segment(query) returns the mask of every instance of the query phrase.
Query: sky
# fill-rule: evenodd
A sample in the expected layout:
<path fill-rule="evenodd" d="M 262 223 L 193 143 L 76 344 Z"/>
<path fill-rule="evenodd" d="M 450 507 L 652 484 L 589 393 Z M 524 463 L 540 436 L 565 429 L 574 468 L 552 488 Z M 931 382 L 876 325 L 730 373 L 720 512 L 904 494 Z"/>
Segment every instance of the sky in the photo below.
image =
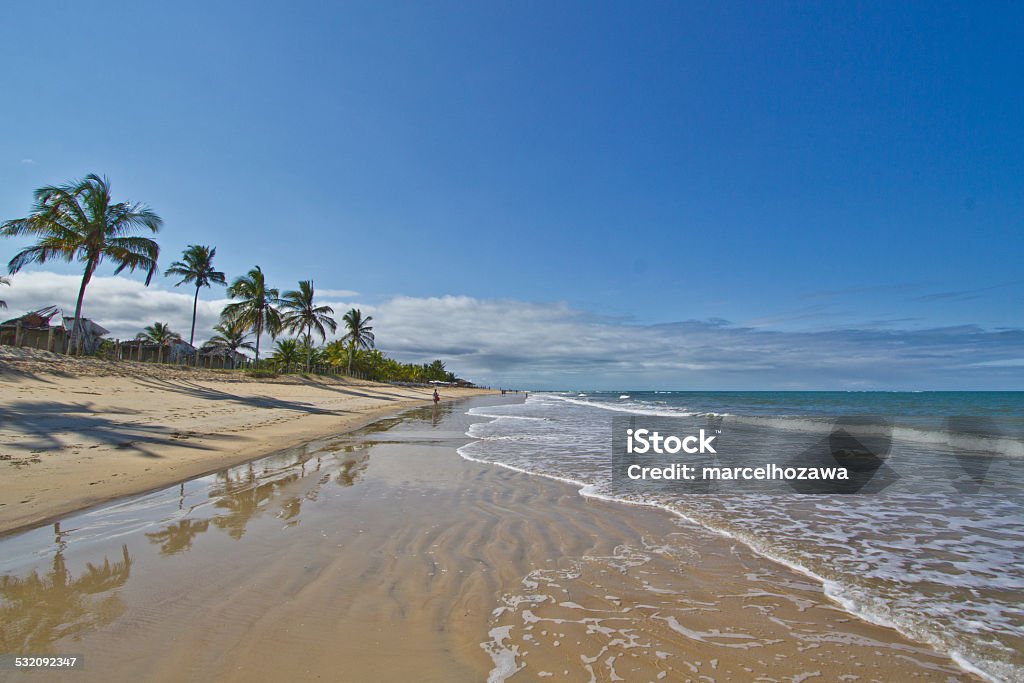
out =
<path fill-rule="evenodd" d="M 249 3 L 244 10 L 210 3 L 9 5 L 0 24 L 0 221 L 27 215 L 34 188 L 98 173 L 110 176 L 115 198 L 144 202 L 164 218 L 161 264 L 166 267 L 190 243 L 216 245 L 218 266 L 233 278 L 259 263 L 277 288 L 312 278 L 325 302 L 374 314 L 379 347 L 405 360 L 443 359 L 459 374 L 481 382 L 542 388 L 781 389 L 1024 389 L 1024 40 L 1024 6 L 1008 3 L 741 3 L 721 2 Z M 187 333 L 192 295 L 160 276 L 149 289 L 104 267 L 86 297 L 86 314 L 125 338 L 158 318 Z M 14 313 L 53 303 L 74 306 L 76 264 L 29 267 L 0 292 Z M 226 294 L 204 290 L 198 337 L 207 336 Z M 0 240 L 4 263 L 26 242 Z"/>

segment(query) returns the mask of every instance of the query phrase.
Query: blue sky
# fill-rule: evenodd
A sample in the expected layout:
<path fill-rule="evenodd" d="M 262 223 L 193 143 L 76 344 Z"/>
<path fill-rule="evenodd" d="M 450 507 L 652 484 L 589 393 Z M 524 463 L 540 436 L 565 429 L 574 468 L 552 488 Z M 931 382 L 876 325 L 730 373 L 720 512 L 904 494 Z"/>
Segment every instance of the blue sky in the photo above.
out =
<path fill-rule="evenodd" d="M 934 367 L 899 380 L 907 388 L 936 381 L 952 388 L 1020 388 L 1024 365 L 1020 337 L 998 335 L 1022 328 L 1024 229 L 1024 7 L 1007 3 L 392 3 L 251 4 L 245 10 L 196 4 L 15 6 L 6 8 L 0 36 L 5 106 L 0 110 L 0 219 L 25 215 L 34 187 L 98 172 L 111 176 L 116 196 L 146 202 L 164 217 L 164 266 L 188 243 L 217 244 L 220 266 L 233 276 L 258 263 L 282 289 L 312 277 L 319 288 L 357 291 L 343 299 L 383 310 L 398 297 L 551 306 L 613 326 L 636 326 L 641 334 L 684 321 L 762 332 L 811 335 L 865 330 L 917 339 L 929 330 L 972 327 L 996 336 L 962 347 L 1000 370 L 997 374 L 936 374 Z M 855 369 L 840 378 L 813 364 L 745 378 L 758 386 L 848 386 L 872 375 Z M 530 382 L 531 355 L 487 363 L 485 350 L 465 348 L 467 367 L 482 377 Z M 682 385 L 743 382 L 712 368 L 673 371 L 670 380 Z M 583 372 L 594 386 L 628 380 L 596 363 Z M 538 384 L 585 381 L 555 362 Z M 410 345 L 429 346 L 436 330 L 431 320 Z M 7 240 L 0 248 L 4 261 L 21 245 Z"/>

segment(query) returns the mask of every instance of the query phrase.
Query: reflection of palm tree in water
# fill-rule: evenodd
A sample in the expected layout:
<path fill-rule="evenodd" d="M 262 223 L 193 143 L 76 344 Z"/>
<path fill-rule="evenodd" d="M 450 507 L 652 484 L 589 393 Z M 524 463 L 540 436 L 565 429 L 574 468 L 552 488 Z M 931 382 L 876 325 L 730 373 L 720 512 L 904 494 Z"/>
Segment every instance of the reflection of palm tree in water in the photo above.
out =
<path fill-rule="evenodd" d="M 194 539 L 210 529 L 211 522 L 216 528 L 225 529 L 233 539 L 240 539 L 253 518 L 271 509 L 270 503 L 276 496 L 281 498 L 276 516 L 290 526 L 299 523 L 303 502 L 317 500 L 322 487 L 332 479 L 332 472 L 322 472 L 323 460 L 321 450 L 315 458 L 303 453 L 300 460 L 288 464 L 281 470 L 258 471 L 255 465 L 251 464 L 243 470 L 231 470 L 218 473 L 219 483 L 211 488 L 208 495 L 219 512 L 211 518 L 199 520 L 189 518 L 181 519 L 156 532 L 145 534 L 150 541 L 161 546 L 160 553 L 166 556 L 191 549 Z M 352 486 L 368 467 L 368 450 L 361 446 L 348 445 L 327 450 L 346 452 L 338 466 L 336 481 L 340 486 Z M 285 487 L 309 475 L 319 475 L 317 482 L 299 495 L 282 496 Z M 183 509 L 184 491 L 182 487 L 179 509 Z M 297 466 L 298 470 L 287 475 L 282 472 Z"/>
<path fill-rule="evenodd" d="M 129 578 L 132 561 L 125 544 L 122 548 L 122 560 L 111 563 L 106 557 L 100 567 L 87 563 L 85 572 L 76 579 L 72 577 L 63 557 L 63 549 L 55 553 L 50 571 L 41 576 L 34 570 L 24 578 L 6 574 L 0 578 L 0 654 L 15 653 L 47 654 L 53 651 L 53 644 L 60 639 L 69 638 L 77 639 L 94 629 L 107 625 L 122 614 L 126 608 L 118 594 L 102 595 L 124 585 Z"/>
<path fill-rule="evenodd" d="M 368 467 L 369 459 L 369 450 L 364 446 L 356 446 L 350 445 L 343 448 L 346 454 L 354 454 L 354 457 L 345 458 L 340 464 L 340 468 L 336 480 L 339 485 L 344 486 L 352 486 L 359 477 L 365 472 Z"/>
<path fill-rule="evenodd" d="M 210 520 L 198 520 L 184 519 L 157 532 L 146 533 L 146 536 L 151 542 L 161 544 L 160 553 L 164 555 L 172 555 L 182 551 L 191 549 L 192 543 L 195 537 L 207 531 L 209 527 Z"/>
<path fill-rule="evenodd" d="M 217 474 L 224 482 L 210 491 L 210 498 L 217 498 L 214 506 L 227 512 L 219 514 L 212 519 L 217 528 L 225 529 L 232 538 L 239 539 L 244 535 L 246 527 L 253 517 L 268 506 L 264 505 L 273 498 L 278 489 L 298 479 L 300 473 L 296 473 L 259 483 L 259 476 L 251 464 L 241 478 L 232 478 L 230 471 Z"/>

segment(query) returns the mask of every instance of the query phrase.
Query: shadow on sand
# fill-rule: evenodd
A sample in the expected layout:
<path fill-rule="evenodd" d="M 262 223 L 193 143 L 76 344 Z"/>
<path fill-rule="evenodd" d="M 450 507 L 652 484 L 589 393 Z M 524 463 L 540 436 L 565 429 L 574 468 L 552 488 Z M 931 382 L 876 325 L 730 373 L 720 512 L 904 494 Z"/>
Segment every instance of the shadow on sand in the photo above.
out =
<path fill-rule="evenodd" d="M 280 409 L 319 415 L 342 415 L 351 411 L 342 410 L 327 410 L 305 402 L 294 401 L 268 396 L 242 396 L 217 389 L 202 386 L 193 382 L 181 380 L 170 381 L 153 378 L 137 378 L 136 383 L 160 391 L 172 392 L 210 401 L 227 401 L 250 407 L 269 409 Z"/>
<path fill-rule="evenodd" d="M 65 444 L 58 435 L 76 435 L 120 449 L 133 450 L 149 457 L 161 457 L 149 449 L 150 446 L 172 445 L 185 448 L 209 450 L 206 446 L 189 441 L 190 434 L 160 426 L 133 422 L 127 416 L 140 414 L 133 410 L 98 410 L 88 403 L 16 401 L 0 408 L 0 425 L 3 429 L 26 435 L 31 438 L 20 445 L 34 451 L 64 449 Z M 231 438 L 222 435 L 210 434 L 202 437 L 214 439 Z"/>

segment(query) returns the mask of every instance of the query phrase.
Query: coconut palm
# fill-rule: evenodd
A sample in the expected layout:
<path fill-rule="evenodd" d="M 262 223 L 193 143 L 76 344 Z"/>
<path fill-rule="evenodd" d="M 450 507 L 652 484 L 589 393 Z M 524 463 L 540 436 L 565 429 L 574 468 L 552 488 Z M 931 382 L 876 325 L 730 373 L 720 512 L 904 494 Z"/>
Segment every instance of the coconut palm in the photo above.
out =
<path fill-rule="evenodd" d="M 254 351 L 255 347 L 247 338 L 249 336 L 244 326 L 230 320 L 226 320 L 220 324 L 216 325 L 212 328 L 216 334 L 203 345 L 204 348 L 223 348 L 237 353 L 240 349 Z"/>
<path fill-rule="evenodd" d="M 10 281 L 6 278 L 0 276 L 0 285 L 10 285 Z M 0 299 L 0 309 L 7 309 L 7 303 Z"/>
<path fill-rule="evenodd" d="M 265 331 L 275 338 L 281 329 L 281 316 L 276 307 L 280 305 L 279 290 L 267 287 L 264 274 L 259 266 L 255 266 L 247 275 L 238 277 L 228 288 L 227 293 L 231 298 L 241 300 L 227 304 L 221 315 L 228 320 L 239 323 L 244 329 L 251 330 L 255 336 L 255 358 L 258 365 L 259 357 L 260 337 Z"/>
<path fill-rule="evenodd" d="M 241 350 L 255 350 L 254 344 L 247 339 L 248 335 L 244 326 L 230 320 L 226 320 L 212 329 L 217 333 L 202 346 L 205 351 L 216 350 L 223 350 L 231 352 L 232 368 L 234 361 L 234 355 Z"/>
<path fill-rule="evenodd" d="M 0 228 L 0 235 L 11 237 L 37 237 L 37 243 L 18 252 L 8 263 L 9 274 L 13 274 L 29 263 L 43 263 L 56 259 L 70 262 L 76 259 L 85 264 L 77 301 L 69 348 L 77 348 L 83 302 L 86 289 L 93 275 L 104 260 L 109 259 L 117 264 L 114 274 L 127 270 L 143 269 L 147 272 L 145 283 L 147 287 L 157 269 L 159 247 L 155 241 L 135 234 L 141 232 L 158 233 L 163 219 L 141 204 L 124 202 L 116 203 L 112 201 L 109 179 L 91 174 L 82 180 L 62 186 L 48 186 L 37 189 L 31 214 L 24 218 L 7 221 Z"/>
<path fill-rule="evenodd" d="M 171 330 L 168 323 L 156 322 L 151 325 L 144 328 L 144 331 L 137 335 L 136 339 L 151 343 L 163 345 L 168 345 L 175 341 L 180 341 L 181 338 L 179 334 Z"/>
<path fill-rule="evenodd" d="M 375 342 L 374 335 L 372 331 L 373 327 L 368 323 L 374 319 L 370 316 L 363 317 L 360 310 L 352 308 L 342 317 L 347 331 L 343 339 L 348 345 L 349 350 L 348 367 L 348 373 L 351 374 L 352 359 L 353 353 L 357 348 L 369 349 L 373 347 Z"/>
<path fill-rule="evenodd" d="M 144 330 L 135 337 L 142 342 L 156 343 L 158 346 L 157 356 L 158 362 L 162 362 L 163 348 L 176 341 L 180 341 L 181 338 L 179 334 L 171 330 L 168 323 L 156 322 L 151 325 L 144 328 Z"/>
<path fill-rule="evenodd" d="M 313 338 L 307 334 L 303 334 L 299 338 L 300 351 L 306 358 L 306 367 L 311 368 L 326 364 L 326 358 L 324 348 L 316 346 Z"/>
<path fill-rule="evenodd" d="M 274 349 L 271 358 L 278 367 L 286 372 L 290 371 L 294 366 L 302 363 L 302 347 L 298 340 L 294 338 L 287 338 L 277 341 Z"/>
<path fill-rule="evenodd" d="M 332 333 L 337 329 L 337 323 L 331 316 L 335 311 L 329 306 L 314 306 L 314 290 L 313 281 L 299 281 L 299 289 L 285 292 L 281 301 L 281 307 L 284 312 L 282 319 L 282 326 L 293 332 L 304 332 L 308 338 L 306 364 L 306 372 L 310 370 L 312 358 L 312 339 L 314 332 L 325 342 L 328 328 Z"/>
<path fill-rule="evenodd" d="M 194 283 L 196 289 L 194 299 L 192 321 L 189 344 L 194 346 L 194 338 L 198 298 L 199 292 L 202 287 L 209 287 L 213 284 L 226 285 L 225 273 L 214 269 L 213 260 L 217 248 L 199 245 L 189 245 L 183 252 L 181 261 L 174 261 L 164 274 L 169 277 L 173 275 L 180 276 L 181 280 L 175 284 L 176 287 L 186 283 Z"/>

